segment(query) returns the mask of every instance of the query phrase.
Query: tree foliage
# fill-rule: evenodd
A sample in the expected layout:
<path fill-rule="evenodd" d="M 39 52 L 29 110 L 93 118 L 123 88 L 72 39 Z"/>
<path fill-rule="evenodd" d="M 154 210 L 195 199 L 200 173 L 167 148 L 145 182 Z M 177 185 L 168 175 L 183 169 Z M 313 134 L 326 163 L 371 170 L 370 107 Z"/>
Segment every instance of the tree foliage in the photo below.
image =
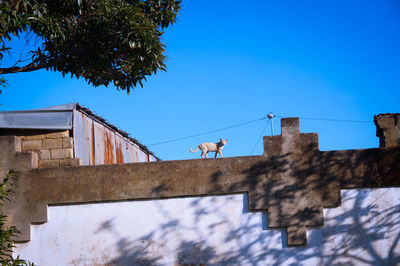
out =
<path fill-rule="evenodd" d="M 11 226 L 9 227 L 5 226 L 6 216 L 0 213 L 0 261 L 1 265 L 35 265 L 20 258 L 19 257 L 13 258 L 12 253 L 12 248 L 14 247 L 14 243 L 13 239 L 19 232 L 15 226 Z M 17 174 L 13 171 L 9 171 L 5 176 L 0 183 L 0 206 L 2 206 L 6 200 L 10 200 L 9 195 L 13 193 L 13 188 L 16 183 L 18 179 Z"/>
<path fill-rule="evenodd" d="M 125 90 L 129 93 L 130 89 L 143 82 L 147 76 L 154 74 L 160 70 L 166 71 L 164 45 L 161 41 L 161 37 L 165 28 L 176 21 L 181 2 L 180 0 L 12 0 L 6 1 L 0 0 L 0 61 L 10 51 L 9 42 L 13 36 L 23 37 L 29 42 L 28 57 L 19 57 L 13 65 L 0 69 L 0 74 L 18 73 L 44 69 L 56 71 L 73 76 L 82 77 L 95 86 L 113 84 L 119 89 Z"/>

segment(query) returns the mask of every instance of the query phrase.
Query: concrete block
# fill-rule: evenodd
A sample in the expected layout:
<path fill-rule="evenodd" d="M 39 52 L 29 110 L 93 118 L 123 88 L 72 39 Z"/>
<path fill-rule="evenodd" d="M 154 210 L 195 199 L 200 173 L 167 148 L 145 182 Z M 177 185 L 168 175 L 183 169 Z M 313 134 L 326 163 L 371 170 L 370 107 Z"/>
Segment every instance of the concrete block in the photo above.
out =
<path fill-rule="evenodd" d="M 13 141 L 16 153 L 17 152 L 21 152 L 22 150 L 22 141 L 20 137 L 16 137 L 15 135 L 15 139 Z"/>
<path fill-rule="evenodd" d="M 57 138 L 59 139 L 47 139 L 43 140 L 43 144 L 42 147 L 44 149 L 61 149 L 63 144 L 62 138 Z"/>
<path fill-rule="evenodd" d="M 48 215 L 47 208 L 47 204 L 40 204 L 40 203 L 38 204 L 29 206 L 29 211 L 31 212 L 30 221 L 32 223 L 44 223 L 48 221 Z"/>
<path fill-rule="evenodd" d="M 79 158 L 74 158 L 70 159 L 60 159 L 60 166 L 71 166 L 76 167 L 81 165 L 81 159 Z"/>
<path fill-rule="evenodd" d="M 0 170 L 7 171 L 11 169 L 18 171 L 23 170 L 29 170 L 37 167 L 38 156 L 35 152 L 27 151 L 21 152 L 21 141 L 19 137 L 13 136 L 0 136 Z"/>
<path fill-rule="evenodd" d="M 60 161 L 58 160 L 39 160 L 39 168 L 47 168 L 58 167 L 60 165 Z"/>
<path fill-rule="evenodd" d="M 23 140 L 42 140 L 46 138 L 46 134 L 35 134 L 37 135 L 21 136 L 22 141 Z"/>
<path fill-rule="evenodd" d="M 28 151 L 24 152 L 19 152 L 15 154 L 15 160 L 18 166 L 18 170 L 28 170 L 36 168 L 38 168 L 38 154 L 34 152 Z"/>
<path fill-rule="evenodd" d="M 288 245 L 291 246 L 299 246 L 306 245 L 307 243 L 306 227 L 304 226 L 288 226 L 287 229 Z"/>
<path fill-rule="evenodd" d="M 65 149 L 57 149 L 51 150 L 51 158 L 54 159 L 64 159 L 73 158 L 73 149 L 71 148 L 67 148 Z"/>
<path fill-rule="evenodd" d="M 391 127 L 384 130 L 384 135 L 386 143 L 386 147 L 390 147 L 395 146 L 399 144 L 400 139 L 398 139 L 397 127 Z"/>
<path fill-rule="evenodd" d="M 395 120 L 395 115 L 391 114 L 385 114 L 381 115 L 378 115 L 377 121 L 378 121 L 380 127 L 384 128 L 388 128 L 392 127 L 396 125 Z"/>
<path fill-rule="evenodd" d="M 42 160 L 47 160 L 51 159 L 51 157 L 50 150 L 40 150 L 38 151 L 39 159 Z"/>
<path fill-rule="evenodd" d="M 69 137 L 69 130 L 65 130 L 65 131 L 56 132 L 48 133 L 46 134 L 46 138 L 51 139 L 55 139 L 60 138 Z"/>
<path fill-rule="evenodd" d="M 42 147 L 42 140 L 24 140 L 26 141 L 22 141 L 22 151 L 36 151 L 41 149 Z"/>
<path fill-rule="evenodd" d="M 379 141 L 380 147 L 392 147 L 400 145 L 400 113 L 389 113 L 387 114 L 382 114 L 374 116 L 374 122 L 377 129 L 376 134 L 378 138 L 379 136 Z"/>
<path fill-rule="evenodd" d="M 30 241 L 31 239 L 31 230 L 30 226 L 31 226 L 30 222 L 22 222 L 13 224 L 18 229 L 20 233 L 13 239 L 18 242 L 23 242 Z"/>
<path fill-rule="evenodd" d="M 19 150 L 20 152 L 21 146 L 20 141 L 18 137 L 12 136 L 0 136 L 0 168 L 3 168 L 10 169 L 8 168 L 11 162 L 15 161 L 14 158 L 14 153 Z"/>
<path fill-rule="evenodd" d="M 63 138 L 62 141 L 63 148 L 73 148 L 73 138 L 71 137 L 65 137 L 67 138 Z"/>
<path fill-rule="evenodd" d="M 301 134 L 300 133 L 299 120 L 299 118 L 286 118 L 281 120 L 281 132 L 282 136 L 297 135 Z"/>

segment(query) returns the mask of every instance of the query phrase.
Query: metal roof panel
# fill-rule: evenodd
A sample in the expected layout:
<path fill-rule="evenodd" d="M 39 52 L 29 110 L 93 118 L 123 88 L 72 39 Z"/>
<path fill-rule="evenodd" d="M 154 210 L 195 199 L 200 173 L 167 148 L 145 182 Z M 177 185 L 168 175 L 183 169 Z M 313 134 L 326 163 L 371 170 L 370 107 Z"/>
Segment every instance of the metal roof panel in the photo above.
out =
<path fill-rule="evenodd" d="M 72 110 L 64 109 L 47 109 L 49 110 L 41 109 L 36 110 L 16 111 L 8 111 L 0 112 L 0 128 L 27 129 L 72 129 Z"/>

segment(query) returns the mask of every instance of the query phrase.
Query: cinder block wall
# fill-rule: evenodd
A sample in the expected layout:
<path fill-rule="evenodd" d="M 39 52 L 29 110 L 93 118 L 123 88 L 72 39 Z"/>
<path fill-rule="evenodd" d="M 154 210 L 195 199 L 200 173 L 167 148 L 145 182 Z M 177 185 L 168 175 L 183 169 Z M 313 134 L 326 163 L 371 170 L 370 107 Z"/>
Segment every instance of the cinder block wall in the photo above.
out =
<path fill-rule="evenodd" d="M 39 168 L 44 168 L 62 166 L 78 166 L 81 164 L 79 158 L 74 158 L 73 147 L 74 147 L 73 138 L 69 134 L 69 130 L 64 131 L 43 133 L 37 134 L 30 132 L 26 132 L 26 135 L 20 132 L 19 136 L 21 139 L 21 151 L 31 151 L 37 153 L 39 158 L 39 162 L 38 164 Z"/>

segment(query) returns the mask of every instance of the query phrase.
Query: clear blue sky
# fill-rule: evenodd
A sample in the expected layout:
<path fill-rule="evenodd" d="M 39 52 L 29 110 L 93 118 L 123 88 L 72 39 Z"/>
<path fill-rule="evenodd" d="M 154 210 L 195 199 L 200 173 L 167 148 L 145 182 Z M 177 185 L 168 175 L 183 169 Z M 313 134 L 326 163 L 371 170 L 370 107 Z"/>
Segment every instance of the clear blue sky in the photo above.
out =
<path fill-rule="evenodd" d="M 213 130 L 260 118 L 271 112 L 284 116 L 292 116 L 372 121 L 369 123 L 352 123 L 300 120 L 301 132 L 319 132 L 320 150 L 371 148 L 379 146 L 372 120 L 375 113 L 400 112 L 400 0 L 361 1 L 196 1 L 184 0 L 178 22 L 167 30 L 162 40 L 167 44 L 167 71 L 149 78 L 143 89 L 138 87 L 128 96 L 112 87 L 92 87 L 83 80 L 63 78 L 61 73 L 41 71 L 6 76 L 10 85 L 0 97 L 0 111 L 39 108 L 73 102 L 78 102 L 127 132 L 147 146 L 163 160 L 188 159 L 200 157 L 200 153 L 192 154 L 188 150 L 202 142 L 216 142 L 220 138 L 228 138 L 228 143 L 224 150 L 224 156 L 250 155 L 265 125 L 265 120 L 244 126 L 168 144 L 151 146 L 151 144 Z M 254 149 L 253 154 L 262 154 L 262 141 Z M 279 134 L 279 121 L 275 120 L 275 133 Z M 271 134 L 269 125 L 264 135 Z"/>

